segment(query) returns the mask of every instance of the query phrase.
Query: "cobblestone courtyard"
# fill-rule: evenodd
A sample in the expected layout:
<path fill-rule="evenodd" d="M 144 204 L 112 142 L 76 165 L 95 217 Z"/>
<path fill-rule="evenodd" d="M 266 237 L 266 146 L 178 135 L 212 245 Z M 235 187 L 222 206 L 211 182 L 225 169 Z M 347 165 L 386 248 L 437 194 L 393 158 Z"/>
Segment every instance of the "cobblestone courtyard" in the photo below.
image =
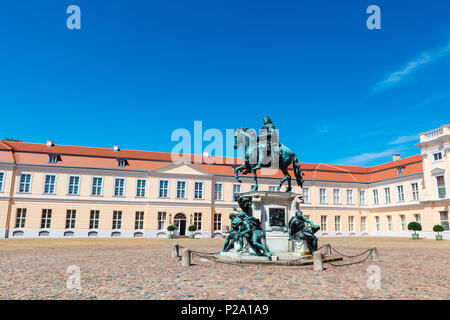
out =
<path fill-rule="evenodd" d="M 193 259 L 194 265 L 189 268 L 183 268 L 177 258 L 171 258 L 172 244 L 176 242 L 186 247 L 206 252 L 219 251 L 225 239 L 77 239 L 54 240 L 50 239 L 10 239 L 0 240 L 0 299 L 450 299 L 450 241 L 416 240 L 401 238 L 343 238 L 322 238 L 319 245 L 330 243 L 343 253 L 354 254 L 375 245 L 378 249 L 380 262 L 365 262 L 361 264 L 337 268 L 327 264 L 324 272 L 314 272 L 312 266 L 295 267 L 281 266 L 245 266 L 221 264 L 198 258 Z M 368 289 L 366 269 L 373 264 L 379 266 L 381 273 L 381 288 L 376 290 Z M 70 275 L 66 271 L 70 265 L 79 266 L 81 275 L 81 289 L 66 289 L 66 281 Z"/>

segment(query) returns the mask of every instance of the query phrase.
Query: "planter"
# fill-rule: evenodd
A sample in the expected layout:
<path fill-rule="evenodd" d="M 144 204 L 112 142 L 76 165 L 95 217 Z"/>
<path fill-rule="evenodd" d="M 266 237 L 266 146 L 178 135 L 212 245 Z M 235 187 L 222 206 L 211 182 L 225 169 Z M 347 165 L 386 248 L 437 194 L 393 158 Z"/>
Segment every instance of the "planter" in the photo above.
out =
<path fill-rule="evenodd" d="M 194 234 L 190 234 L 189 238 L 190 237 L 192 239 L 194 239 L 195 235 Z"/>
<path fill-rule="evenodd" d="M 419 239 L 419 234 L 414 234 L 413 232 L 412 237 L 412 239 Z"/>
<path fill-rule="evenodd" d="M 173 239 L 173 234 L 169 234 L 168 237 L 169 239 Z"/>
<path fill-rule="evenodd" d="M 438 240 L 442 240 L 442 235 L 435 235 L 437 241 Z"/>

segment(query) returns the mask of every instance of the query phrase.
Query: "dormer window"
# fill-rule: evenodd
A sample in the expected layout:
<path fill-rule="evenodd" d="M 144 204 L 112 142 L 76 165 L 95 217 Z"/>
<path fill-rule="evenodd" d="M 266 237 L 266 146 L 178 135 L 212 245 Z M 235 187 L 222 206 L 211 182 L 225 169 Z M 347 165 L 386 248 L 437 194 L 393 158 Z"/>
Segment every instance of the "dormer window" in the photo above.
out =
<path fill-rule="evenodd" d="M 120 168 L 124 168 L 127 164 L 127 160 L 125 159 L 118 159 L 117 162 L 117 167 Z"/>
<path fill-rule="evenodd" d="M 60 159 L 59 155 L 51 154 L 49 154 L 49 158 L 48 163 L 51 164 L 56 164 Z"/>
<path fill-rule="evenodd" d="M 401 167 L 398 167 L 397 170 L 397 175 L 402 175 L 403 173 L 403 169 L 405 168 Z"/>

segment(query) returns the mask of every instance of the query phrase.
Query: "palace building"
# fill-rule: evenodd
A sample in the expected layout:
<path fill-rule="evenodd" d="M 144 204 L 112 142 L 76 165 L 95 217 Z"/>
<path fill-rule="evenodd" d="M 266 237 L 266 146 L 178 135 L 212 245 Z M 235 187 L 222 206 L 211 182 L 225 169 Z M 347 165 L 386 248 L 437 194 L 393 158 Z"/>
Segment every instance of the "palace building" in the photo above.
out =
<path fill-rule="evenodd" d="M 196 237 L 223 237 L 230 224 L 228 216 L 237 203 L 233 202 L 233 194 L 250 191 L 253 181 L 251 175 L 243 176 L 240 184 L 234 179 L 233 164 L 211 164 L 211 157 L 195 162 L 173 163 L 170 153 L 124 150 L 115 145 L 112 149 L 58 145 L 49 140 L 46 144 L 0 141 L 0 238 L 75 237 L 168 237 L 166 227 L 170 224 L 176 225 L 175 235 L 188 235 L 188 225 L 197 225 Z M 405 158 L 394 154 L 393 161 L 371 167 L 305 163 L 301 163 L 305 181 L 302 191 L 293 180 L 293 191 L 304 194 L 303 214 L 321 227 L 318 235 L 410 236 L 407 226 L 410 221 L 419 221 L 422 225 L 421 237 L 434 237 L 433 226 L 439 223 L 445 227 L 444 238 L 450 238 L 448 214 L 450 201 L 448 189 L 450 164 L 450 124 L 420 135 L 420 154 Z M 261 191 L 273 191 L 282 176 L 280 172 L 275 176 L 260 176 L 259 181 Z M 232 159 L 237 164 L 242 160 Z"/>

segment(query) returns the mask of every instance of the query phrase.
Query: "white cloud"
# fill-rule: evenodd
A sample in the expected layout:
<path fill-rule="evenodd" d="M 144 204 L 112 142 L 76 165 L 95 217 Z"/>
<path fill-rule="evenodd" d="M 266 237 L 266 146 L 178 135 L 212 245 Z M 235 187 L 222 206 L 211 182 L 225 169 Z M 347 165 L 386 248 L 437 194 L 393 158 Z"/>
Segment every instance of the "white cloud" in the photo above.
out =
<path fill-rule="evenodd" d="M 364 153 L 357 155 L 349 157 L 337 161 L 335 162 L 344 165 L 363 165 L 372 160 L 383 158 L 399 152 L 402 148 L 391 148 L 389 149 L 381 152 L 373 153 Z"/>
<path fill-rule="evenodd" d="M 450 42 L 443 47 L 430 52 L 423 52 L 420 56 L 415 59 L 408 62 L 405 66 L 398 70 L 390 73 L 386 78 L 386 79 L 376 84 L 373 88 L 373 92 L 380 92 L 385 90 L 397 84 L 403 80 L 419 68 L 424 66 L 437 60 L 450 54 Z"/>
<path fill-rule="evenodd" d="M 420 139 L 418 134 L 413 134 L 415 135 L 404 136 L 400 136 L 398 137 L 394 140 L 388 143 L 391 145 L 396 144 L 400 144 L 416 140 Z"/>

